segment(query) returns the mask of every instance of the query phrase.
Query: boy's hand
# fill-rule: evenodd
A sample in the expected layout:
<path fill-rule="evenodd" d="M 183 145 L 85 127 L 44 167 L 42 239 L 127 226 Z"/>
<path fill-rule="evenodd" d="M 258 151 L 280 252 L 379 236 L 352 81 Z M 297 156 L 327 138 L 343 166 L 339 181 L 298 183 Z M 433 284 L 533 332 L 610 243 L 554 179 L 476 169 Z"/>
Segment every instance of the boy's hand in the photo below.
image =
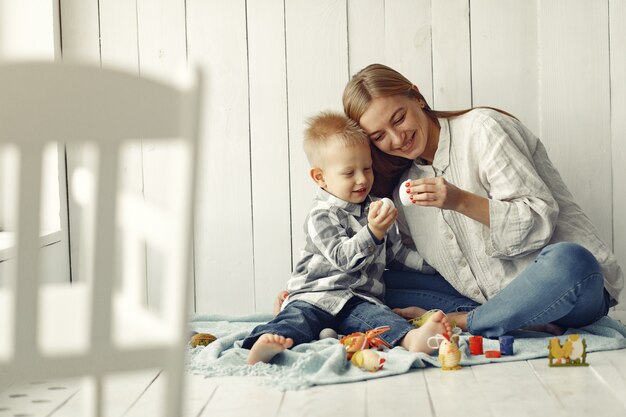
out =
<path fill-rule="evenodd" d="M 396 208 L 392 208 L 388 205 L 379 200 L 370 204 L 368 216 L 368 225 L 373 234 L 380 240 L 383 240 L 386 233 L 393 224 L 397 217 L 398 212 Z"/>
<path fill-rule="evenodd" d="M 277 296 L 274 302 L 273 310 L 272 314 L 275 316 L 279 314 L 281 310 L 283 302 L 287 297 L 289 292 L 285 291 L 281 291 Z"/>

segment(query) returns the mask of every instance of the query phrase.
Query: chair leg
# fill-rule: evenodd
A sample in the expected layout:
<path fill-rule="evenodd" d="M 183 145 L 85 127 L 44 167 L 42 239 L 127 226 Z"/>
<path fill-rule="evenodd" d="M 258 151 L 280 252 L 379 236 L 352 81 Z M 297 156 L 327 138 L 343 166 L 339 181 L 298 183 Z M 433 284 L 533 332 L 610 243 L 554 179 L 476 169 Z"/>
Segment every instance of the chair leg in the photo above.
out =
<path fill-rule="evenodd" d="M 83 403 L 83 416 L 88 417 L 100 417 L 104 416 L 103 392 L 102 377 L 98 375 L 98 376 L 91 375 L 83 378 L 82 387 L 80 391 Z"/>
<path fill-rule="evenodd" d="M 166 412 L 163 416 L 182 417 L 183 413 L 182 407 L 183 407 L 184 379 L 184 369 L 175 366 L 162 369 L 165 374 L 167 382 L 166 387 L 166 401 L 165 408 Z"/>

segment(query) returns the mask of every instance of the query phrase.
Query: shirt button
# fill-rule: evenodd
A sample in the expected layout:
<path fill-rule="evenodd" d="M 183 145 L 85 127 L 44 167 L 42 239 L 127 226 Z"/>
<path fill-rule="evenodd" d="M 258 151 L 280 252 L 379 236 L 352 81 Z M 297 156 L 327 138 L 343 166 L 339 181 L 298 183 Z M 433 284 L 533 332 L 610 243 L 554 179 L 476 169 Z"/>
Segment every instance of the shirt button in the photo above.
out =
<path fill-rule="evenodd" d="M 467 266 L 467 262 L 464 260 L 460 260 L 459 265 L 459 266 L 463 268 Z"/>
<path fill-rule="evenodd" d="M 452 240 L 454 237 L 454 235 L 450 233 L 448 233 L 447 232 L 446 237 L 448 240 Z"/>

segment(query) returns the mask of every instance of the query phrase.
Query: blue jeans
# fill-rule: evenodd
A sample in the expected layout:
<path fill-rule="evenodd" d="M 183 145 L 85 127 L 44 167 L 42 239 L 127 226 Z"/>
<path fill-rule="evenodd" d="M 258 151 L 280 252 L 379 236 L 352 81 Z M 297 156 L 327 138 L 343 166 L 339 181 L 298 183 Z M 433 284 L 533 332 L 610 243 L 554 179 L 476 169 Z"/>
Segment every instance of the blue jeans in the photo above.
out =
<path fill-rule="evenodd" d="M 392 347 L 397 345 L 400 341 L 410 330 L 415 328 L 406 320 L 395 314 L 385 305 L 378 305 L 355 296 L 350 299 L 339 313 L 335 316 L 306 302 L 297 300 L 290 303 L 270 322 L 255 327 L 247 338 L 243 340 L 242 348 L 250 349 L 261 335 L 267 333 L 276 334 L 294 339 L 294 346 L 318 339 L 320 331 L 326 328 L 332 328 L 339 334 L 347 335 L 356 332 L 363 332 L 378 327 L 387 326 L 391 329 L 383 333 L 378 337 L 386 342 Z"/>
<path fill-rule="evenodd" d="M 396 271 L 386 271 L 384 277 L 387 286 L 386 303 L 392 308 L 398 307 L 417 306 L 428 310 L 437 308 L 447 312 L 468 311 L 467 328 L 470 333 L 487 337 L 496 337 L 524 327 L 552 323 L 564 327 L 580 327 L 593 323 L 608 313 L 610 300 L 610 296 L 604 289 L 603 278 L 598 262 L 588 250 L 578 244 L 568 243 L 558 243 L 544 247 L 534 262 L 499 293 L 482 305 L 460 294 L 440 275 L 427 275 Z"/>

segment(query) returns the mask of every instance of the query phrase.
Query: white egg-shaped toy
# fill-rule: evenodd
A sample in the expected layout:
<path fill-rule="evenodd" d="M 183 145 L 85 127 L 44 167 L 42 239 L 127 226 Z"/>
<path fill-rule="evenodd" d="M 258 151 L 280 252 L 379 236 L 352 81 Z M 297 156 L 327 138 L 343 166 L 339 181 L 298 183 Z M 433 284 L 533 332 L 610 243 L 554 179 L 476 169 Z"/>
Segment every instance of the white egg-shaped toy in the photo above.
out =
<path fill-rule="evenodd" d="M 399 196 L 401 201 L 404 206 L 409 206 L 413 205 L 412 201 L 411 201 L 409 193 L 406 192 L 407 188 L 405 184 L 406 184 L 411 181 L 411 179 L 407 179 L 402 182 L 402 184 L 399 188 Z"/>
<path fill-rule="evenodd" d="M 382 203 L 389 206 L 389 209 L 391 209 L 395 208 L 395 206 L 392 200 L 386 197 L 381 199 Z"/>
<path fill-rule="evenodd" d="M 320 340 L 328 338 L 331 338 L 338 339 L 338 335 L 334 329 L 330 328 L 324 328 L 324 329 L 320 331 L 318 339 Z"/>

